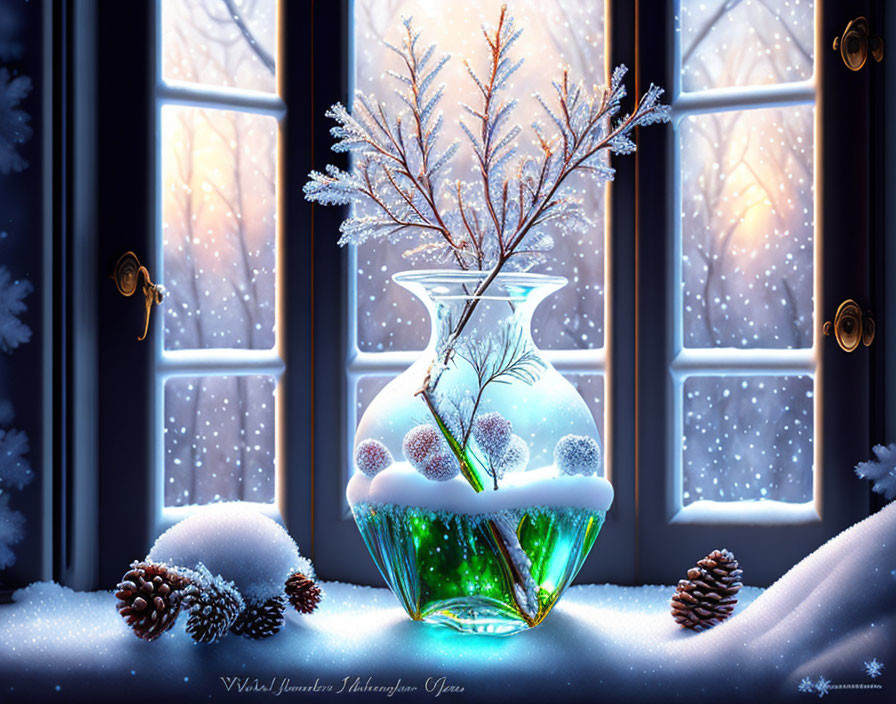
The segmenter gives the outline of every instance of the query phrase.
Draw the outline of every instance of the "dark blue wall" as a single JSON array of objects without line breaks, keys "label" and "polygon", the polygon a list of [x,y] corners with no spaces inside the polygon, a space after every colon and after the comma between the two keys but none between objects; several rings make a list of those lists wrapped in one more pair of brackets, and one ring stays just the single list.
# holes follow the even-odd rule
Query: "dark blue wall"
[{"label": "dark blue wall", "polygon": [[21,491],[13,488],[9,494],[11,507],[25,515],[25,539],[12,547],[17,559],[14,565],[0,572],[0,590],[25,584],[41,577],[41,527],[42,403],[44,372],[42,365],[43,334],[42,325],[43,208],[50,205],[44,202],[42,182],[44,173],[43,158],[43,23],[41,3],[22,0],[0,0],[0,69],[6,69],[11,77],[28,76],[32,84],[31,92],[19,106],[30,116],[31,137],[15,150],[29,165],[20,172],[0,173],[0,266],[7,268],[14,279],[28,279],[34,288],[26,298],[27,310],[20,318],[32,331],[31,341],[8,354],[0,353],[0,400],[10,401],[16,417],[6,426],[27,432],[30,446],[28,457],[34,477]]}]

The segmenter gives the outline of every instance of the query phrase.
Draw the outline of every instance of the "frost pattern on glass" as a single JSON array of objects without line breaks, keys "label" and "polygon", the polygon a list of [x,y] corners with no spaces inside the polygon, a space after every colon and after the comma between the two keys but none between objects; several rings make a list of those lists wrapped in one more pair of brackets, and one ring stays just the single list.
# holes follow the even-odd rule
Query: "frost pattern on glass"
[{"label": "frost pattern on glass", "polygon": [[265,376],[207,376],[203,377],[178,377],[167,380],[164,387],[165,506],[175,506],[237,500],[270,503],[275,499],[275,379]]},{"label": "frost pattern on glass", "polygon": [[813,132],[814,106],[801,106],[703,114],[688,117],[681,123],[682,261],[683,330],[685,347],[792,348],[811,347],[813,339],[814,203],[813,173],[814,165]]},{"label": "frost pattern on glass", "polygon": [[270,92],[276,91],[277,17],[277,0],[162,0],[161,16],[162,68],[163,79],[167,81],[180,81],[224,87]]},{"label": "frost pattern on glass", "polygon": [[681,88],[686,92],[725,87],[771,84],[806,80],[812,77],[814,62],[814,2],[810,0],[681,0],[679,22],[681,53]]},{"label": "frost pattern on glass", "polygon": [[[480,25],[493,24],[505,0],[462,0],[450,3],[435,3],[416,0],[358,0],[354,3],[355,89],[387,98],[393,80],[385,72],[398,69],[399,58],[381,43],[384,39],[396,44],[401,17],[412,15],[419,30],[452,58],[438,78],[445,82],[443,147],[456,139],[466,139],[457,123],[458,101],[470,103],[474,87],[461,62],[465,56],[479,69],[484,63]],[[582,179],[581,194],[594,225],[587,236],[562,236],[554,231],[554,247],[545,263],[532,271],[566,276],[571,283],[553,296],[535,314],[532,330],[535,343],[543,349],[601,348],[604,337],[604,189]],[[513,79],[513,91],[520,100],[519,115],[536,115],[535,89],[548,91],[544,71],[569,65],[572,75],[594,83],[605,84],[603,1],[585,3],[572,0],[522,0],[509,7],[518,25],[526,30],[517,47],[525,62]],[[425,308],[391,281],[392,273],[422,266],[412,265],[400,257],[405,248],[367,243],[357,247],[357,344],[362,351],[422,350],[429,338],[429,323]],[[462,149],[455,157],[455,170],[458,177],[474,166],[461,160]]]},{"label": "frost pattern on glass", "polygon": [[275,118],[231,111],[165,106],[162,110],[162,204],[165,301],[165,346],[168,350],[198,348],[239,348],[268,349],[274,346],[276,235],[277,227],[276,160],[278,125]]},{"label": "frost pattern on glass", "polygon": [[813,499],[813,378],[807,375],[795,376],[716,376],[687,378],[683,388],[683,488],[682,503],[686,506],[698,500],[733,502],[748,500],[774,500],[792,503],[803,503]]}]

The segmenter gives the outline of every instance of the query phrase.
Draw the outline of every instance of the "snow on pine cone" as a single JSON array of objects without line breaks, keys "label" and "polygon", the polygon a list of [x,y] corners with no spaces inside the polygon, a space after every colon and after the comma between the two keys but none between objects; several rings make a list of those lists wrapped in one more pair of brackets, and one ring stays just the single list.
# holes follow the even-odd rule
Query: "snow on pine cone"
[{"label": "snow on pine cone", "polygon": [[714,551],[698,562],[697,566],[688,570],[686,579],[680,581],[671,601],[671,610],[675,621],[684,627],[699,631],[705,630],[729,618],[737,602],[737,593],[742,585],[740,579],[742,574],[737,561],[732,553],[726,549]]},{"label": "snow on pine cone", "polygon": [[232,582],[226,581],[220,575],[214,576],[200,562],[193,574],[191,582],[184,591],[183,608],[189,610],[189,616],[186,625],[186,631],[196,643],[213,643],[225,636],[245,607],[244,600]]},{"label": "snow on pine cone", "polygon": [[367,439],[358,444],[354,454],[355,464],[359,471],[371,478],[375,477],[379,473],[393,464],[393,458],[387,447],[382,443],[375,439]]},{"label": "snow on pine cone", "polygon": [[446,449],[447,445],[442,434],[435,426],[427,424],[415,426],[404,435],[402,448],[404,456],[410,464],[420,471],[430,457]]},{"label": "snow on pine cone", "polygon": [[472,433],[477,444],[493,464],[497,464],[499,460],[508,448],[512,437],[512,423],[497,412],[491,412],[477,416],[473,423]]},{"label": "snow on pine cone", "polygon": [[586,476],[599,472],[601,465],[601,451],[599,443],[593,437],[569,434],[561,438],[557,443],[554,450],[554,461],[561,473],[569,475],[581,474]]},{"label": "snow on pine cone", "polygon": [[148,561],[134,561],[117,586],[115,595],[118,600],[117,609],[133,632],[143,640],[152,641],[173,626],[180,611],[182,598],[189,581],[184,573],[163,563],[156,563]]},{"label": "snow on pine cone", "polygon": [[236,619],[230,630],[234,634],[257,640],[266,638],[274,635],[281,630],[285,620],[284,614],[286,599],[282,596],[276,596],[261,602],[249,603]]},{"label": "snow on pine cone", "polygon": [[155,542],[147,559],[153,562],[162,562],[195,570],[201,562],[210,573],[232,582],[247,603],[261,604],[274,597],[283,595],[286,579],[295,572],[301,572],[313,580],[314,572],[310,561],[300,555],[295,542],[282,526],[253,507],[236,502],[209,505],[165,531]]}]

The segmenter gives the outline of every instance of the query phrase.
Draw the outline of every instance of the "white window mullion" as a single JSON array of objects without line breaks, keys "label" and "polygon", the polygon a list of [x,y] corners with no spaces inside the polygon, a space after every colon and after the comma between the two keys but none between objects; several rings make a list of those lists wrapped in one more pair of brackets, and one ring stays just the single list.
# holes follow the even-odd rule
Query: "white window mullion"
[{"label": "white window mullion", "polygon": [[188,84],[175,84],[164,82],[158,82],[156,90],[156,99],[166,104],[180,105],[203,108],[204,107],[254,113],[272,116],[280,120],[285,114],[285,104],[279,95],[260,93],[248,91],[240,91]]},{"label": "white window mullion", "polygon": [[767,85],[745,88],[721,88],[696,92],[683,93],[677,96],[672,104],[672,118],[677,120],[691,114],[783,106],[812,103],[816,101],[816,87],[814,79],[805,82]]}]

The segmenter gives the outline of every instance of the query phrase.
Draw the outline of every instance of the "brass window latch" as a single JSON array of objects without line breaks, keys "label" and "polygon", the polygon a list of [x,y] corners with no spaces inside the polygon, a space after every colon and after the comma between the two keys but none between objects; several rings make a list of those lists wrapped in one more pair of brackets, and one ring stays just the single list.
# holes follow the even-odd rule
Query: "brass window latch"
[{"label": "brass window latch", "polygon": [[870,311],[863,312],[858,304],[853,299],[847,299],[838,308],[833,322],[829,321],[825,322],[823,328],[824,335],[829,336],[833,335],[841,349],[846,352],[853,352],[862,344],[867,347],[871,345],[875,337],[876,327],[874,319]]},{"label": "brass window latch", "polygon": [[164,297],[164,287],[151,281],[150,275],[146,267],[140,264],[139,260],[133,252],[129,251],[119,257],[110,276],[114,281],[119,292],[123,295],[128,297],[133,295],[137,290],[139,277],[142,273],[144,281],[142,289],[145,305],[144,329],[142,335],[137,338],[140,342],[146,338],[153,304],[160,305]]},{"label": "brass window latch", "polygon": [[841,36],[834,39],[833,44],[833,49],[839,52],[844,63],[851,71],[859,71],[865,64],[870,53],[875,62],[879,63],[883,60],[884,52],[884,45],[883,40],[880,36],[871,34],[869,21],[864,17],[858,17],[849,22]]}]

